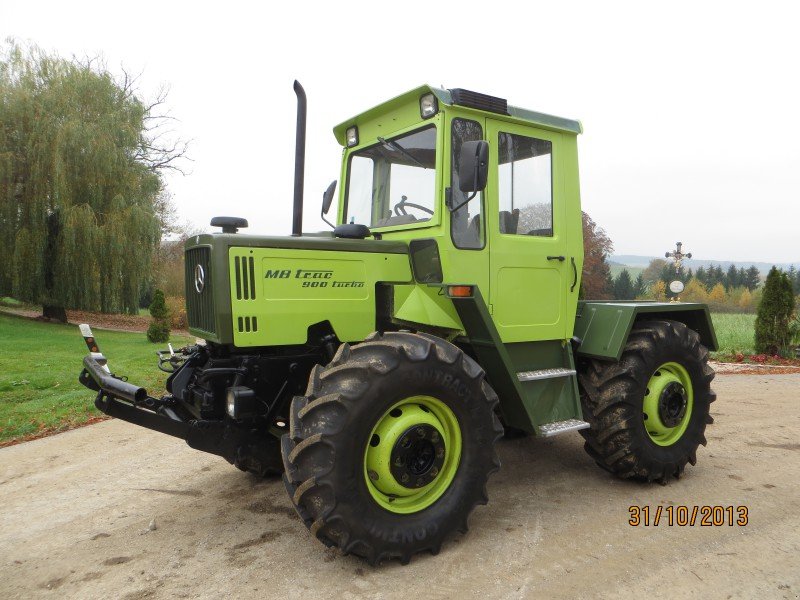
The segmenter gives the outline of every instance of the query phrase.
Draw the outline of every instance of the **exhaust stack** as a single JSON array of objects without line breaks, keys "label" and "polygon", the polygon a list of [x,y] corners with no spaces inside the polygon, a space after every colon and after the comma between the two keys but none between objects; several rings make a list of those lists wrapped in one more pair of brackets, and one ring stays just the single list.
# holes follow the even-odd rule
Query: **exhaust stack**
[{"label": "exhaust stack", "polygon": [[292,236],[301,236],[302,232],[302,224],[304,181],[305,147],[306,129],[306,122],[307,104],[305,92],[301,84],[296,79],[294,82],[294,90],[297,96],[297,115],[296,138],[293,217]]}]

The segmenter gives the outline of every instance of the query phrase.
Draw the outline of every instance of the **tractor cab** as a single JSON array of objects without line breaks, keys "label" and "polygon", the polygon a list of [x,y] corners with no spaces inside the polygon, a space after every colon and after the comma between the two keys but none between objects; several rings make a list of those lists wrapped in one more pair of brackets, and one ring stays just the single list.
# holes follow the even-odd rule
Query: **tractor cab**
[{"label": "tractor cab", "polygon": [[503,99],[460,89],[445,90],[424,85],[335,126],[335,137],[344,146],[338,216],[339,228],[358,224],[374,238],[408,242],[416,284],[394,287],[394,298],[400,320],[461,329],[450,303],[429,283],[456,282],[478,285],[504,342],[568,339],[572,334],[582,257],[581,217],[577,173],[576,137],[581,131],[581,123],[511,106]]}]

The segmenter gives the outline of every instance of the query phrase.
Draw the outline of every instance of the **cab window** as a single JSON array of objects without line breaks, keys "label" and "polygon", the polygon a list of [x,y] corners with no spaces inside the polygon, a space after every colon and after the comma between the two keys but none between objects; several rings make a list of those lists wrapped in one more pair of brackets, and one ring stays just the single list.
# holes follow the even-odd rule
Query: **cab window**
[{"label": "cab window", "polygon": [[553,235],[552,157],[552,142],[531,137],[501,132],[498,141],[499,228],[501,233],[523,235],[549,237]]},{"label": "cab window", "polygon": [[419,130],[381,141],[370,147],[351,154],[349,164],[345,217],[348,222],[367,224],[372,228],[398,226],[427,221],[433,216],[435,204],[436,126],[429,126]]},{"label": "cab window", "polygon": [[462,143],[468,141],[475,141],[483,139],[483,132],[480,123],[466,119],[456,118],[452,120],[451,137],[451,206],[456,209],[451,212],[451,236],[455,247],[465,249],[479,249],[484,247],[484,224],[481,214],[483,192],[476,194],[474,198],[468,202],[469,194],[460,191],[458,170]]}]

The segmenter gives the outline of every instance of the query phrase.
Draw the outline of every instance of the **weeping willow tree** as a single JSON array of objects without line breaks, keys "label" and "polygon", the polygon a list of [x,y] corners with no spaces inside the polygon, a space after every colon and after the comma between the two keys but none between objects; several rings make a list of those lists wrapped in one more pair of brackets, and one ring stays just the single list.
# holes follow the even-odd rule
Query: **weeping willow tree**
[{"label": "weeping willow tree", "polygon": [[68,61],[35,49],[7,42],[0,57],[0,294],[43,305],[45,315],[65,320],[65,308],[136,313],[141,290],[149,275],[152,257],[161,236],[160,206],[164,196],[162,173],[165,168],[174,168],[174,160],[181,157],[186,147],[160,146],[153,125],[155,107],[163,103],[163,95],[147,106],[134,94],[133,83],[127,76],[120,83],[103,68],[91,62]]}]

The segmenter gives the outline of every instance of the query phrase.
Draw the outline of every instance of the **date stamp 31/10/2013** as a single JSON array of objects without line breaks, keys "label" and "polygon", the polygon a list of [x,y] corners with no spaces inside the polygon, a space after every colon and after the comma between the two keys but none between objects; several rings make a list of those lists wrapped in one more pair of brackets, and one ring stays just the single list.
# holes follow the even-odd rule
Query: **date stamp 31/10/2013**
[{"label": "date stamp 31/10/2013", "polygon": [[749,508],[744,505],[692,505],[657,505],[653,507],[648,505],[640,506],[629,506],[629,526],[658,526],[662,524],[669,526],[733,527],[738,526],[747,526],[749,518]]}]

